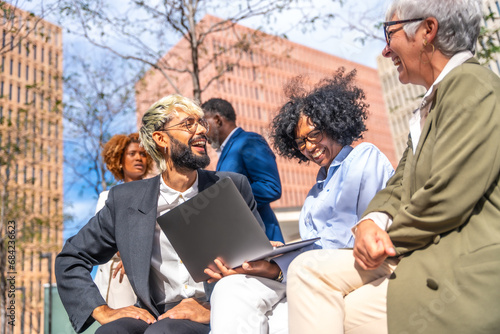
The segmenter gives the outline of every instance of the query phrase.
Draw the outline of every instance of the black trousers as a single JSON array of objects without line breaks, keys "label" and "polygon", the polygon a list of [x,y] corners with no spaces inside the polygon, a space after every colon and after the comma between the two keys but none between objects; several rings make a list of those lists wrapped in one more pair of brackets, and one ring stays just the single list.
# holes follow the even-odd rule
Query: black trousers
[{"label": "black trousers", "polygon": [[198,323],[189,320],[169,319],[170,318],[164,319],[150,325],[142,320],[131,318],[121,318],[97,328],[99,329],[94,333],[99,334],[208,334],[210,331],[210,325]]},{"label": "black trousers", "polygon": [[[95,334],[208,334],[210,331],[210,326],[207,324],[203,324],[188,320],[174,319],[166,318],[150,325],[142,320],[131,318],[121,318],[99,327]],[[163,305],[163,313],[176,306],[179,302],[175,302],[168,305]]]}]

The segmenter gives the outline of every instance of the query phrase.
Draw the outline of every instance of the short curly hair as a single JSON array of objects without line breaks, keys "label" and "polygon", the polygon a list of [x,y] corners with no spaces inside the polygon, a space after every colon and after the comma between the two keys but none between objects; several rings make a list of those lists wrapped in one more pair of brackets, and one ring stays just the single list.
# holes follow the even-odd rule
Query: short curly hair
[{"label": "short curly hair", "polygon": [[[136,143],[140,144],[139,133],[133,133],[129,135],[118,134],[113,136],[104,146],[103,150],[101,154],[108,170],[113,174],[114,178],[118,181],[124,181],[124,176],[123,169],[121,163],[124,153],[130,143]],[[146,169],[144,175],[150,173],[153,167],[153,161],[150,155],[146,153],[147,161]]]},{"label": "short curly hair", "polygon": [[363,90],[354,85],[354,79],[356,75],[356,69],[345,74],[345,68],[341,67],[332,76],[322,79],[309,93],[304,87],[304,78],[300,76],[293,79],[285,85],[284,90],[288,102],[283,105],[278,113],[274,118],[271,125],[271,138],[275,149],[279,155],[289,159],[297,159],[301,162],[309,161],[295,145],[295,132],[299,121],[302,116],[306,116],[310,119],[317,129],[321,130],[325,135],[334,140],[342,146],[349,145],[356,140],[363,138],[362,134],[366,130],[365,121],[367,117],[367,110],[369,105],[364,102],[365,96]]},{"label": "short curly hair", "polygon": [[222,116],[228,120],[234,122],[236,121],[236,114],[234,109],[232,105],[227,101],[223,99],[219,98],[212,98],[207,101],[203,103],[201,107],[205,114],[212,115],[219,113]]}]

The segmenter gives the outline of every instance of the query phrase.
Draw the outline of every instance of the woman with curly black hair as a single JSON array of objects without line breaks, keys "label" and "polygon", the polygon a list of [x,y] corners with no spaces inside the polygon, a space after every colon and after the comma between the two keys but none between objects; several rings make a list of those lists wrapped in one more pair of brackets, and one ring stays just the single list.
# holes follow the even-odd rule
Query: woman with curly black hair
[{"label": "woman with curly black hair", "polygon": [[[292,260],[304,251],[323,248],[332,249],[353,247],[354,241],[351,229],[358,221],[374,195],[383,187],[395,171],[386,156],[371,143],[362,143],[354,147],[350,145],[363,136],[368,105],[364,101],[364,92],[354,85],[355,71],[347,73],[341,68],[330,78],[324,78],[311,92],[304,89],[303,78],[295,78],[284,89],[289,101],[282,107],[272,123],[271,137],[277,153],[289,159],[297,159],[299,163],[311,161],[320,166],[317,178],[304,203],[299,220],[300,235],[304,239],[321,237],[314,245],[276,258],[271,262],[261,261],[245,263],[241,269],[233,270],[222,269],[223,275],[228,275],[217,284],[211,298],[212,312],[211,326],[213,334],[233,332],[243,326],[248,333],[287,333],[287,314],[285,297],[287,270]],[[271,266],[280,266],[279,281],[268,279]],[[241,272],[247,275],[230,275]],[[241,319],[248,319],[242,326]]]},{"label": "woman with curly black hair", "polygon": [[350,230],[356,223],[374,195],[385,186],[388,179],[393,173],[393,169],[387,158],[372,144],[364,142],[352,148],[351,143],[361,138],[366,128],[365,123],[368,105],[364,101],[365,96],[363,90],[354,85],[355,70],[346,74],[344,69],[340,68],[331,78],[325,78],[310,92],[305,92],[302,78],[295,78],[286,88],[286,93],[289,99],[272,122],[272,137],[275,148],[280,155],[303,162],[312,161],[321,167],[317,176],[317,182],[310,191],[302,209],[299,224],[301,238],[322,237],[316,244],[317,248],[345,248],[353,246],[354,239]]}]

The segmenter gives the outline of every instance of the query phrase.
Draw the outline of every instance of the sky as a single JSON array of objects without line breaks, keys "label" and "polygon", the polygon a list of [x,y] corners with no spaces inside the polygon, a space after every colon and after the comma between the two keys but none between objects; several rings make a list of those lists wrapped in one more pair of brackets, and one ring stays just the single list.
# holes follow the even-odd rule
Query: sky
[{"label": "sky", "polygon": [[[382,28],[373,32],[379,39],[373,39],[363,44],[355,39],[361,34],[348,28],[349,23],[359,28],[364,25],[372,27],[377,23],[383,21],[384,13],[388,0],[343,0],[345,5],[341,6],[333,0],[312,0],[314,5],[314,10],[320,9],[326,11],[333,11],[337,17],[327,28],[319,24],[314,31],[304,32],[295,25],[297,28],[291,30],[288,28],[300,19],[300,13],[294,12],[288,13],[279,17],[269,25],[265,22],[257,20],[247,20],[240,23],[246,26],[254,28],[261,27],[267,32],[277,31],[286,34],[291,41],[371,67],[376,69],[376,58],[384,47]],[[82,189],[78,184],[69,186],[69,182],[65,182],[64,197],[64,212],[74,217],[73,221],[65,221],[64,239],[71,236],[89,219],[94,215],[97,198],[95,194],[88,190]],[[65,56],[75,52],[84,53],[88,47],[85,41],[67,33],[63,33],[63,39]],[[36,11],[33,7],[39,6],[42,1],[19,1],[20,8]],[[120,9],[126,0],[107,0],[108,4],[117,4]],[[67,169],[65,169],[64,181],[72,179]],[[219,12],[211,15],[224,17],[224,13]],[[48,18],[53,22],[57,20]],[[232,3],[237,4],[238,0]]]},{"label": "sky", "polygon": [[[299,27],[291,31],[286,32],[289,40],[318,50],[374,68],[376,68],[376,58],[381,52],[385,44],[383,40],[384,37],[382,29],[372,32],[380,38],[377,40],[373,39],[363,44],[356,39],[363,35],[349,28],[348,25],[352,24],[360,28],[364,25],[372,27],[377,23],[382,22],[384,18],[385,10],[388,0],[344,0],[344,5],[340,5],[332,0],[313,0],[314,4],[316,8],[323,8],[335,13],[336,17],[328,27],[317,26],[316,30],[311,32],[303,33]],[[276,22],[276,26],[288,27],[290,23],[299,20],[299,13],[292,13],[292,15],[285,15]],[[242,23],[251,27],[259,24],[253,21]]]}]

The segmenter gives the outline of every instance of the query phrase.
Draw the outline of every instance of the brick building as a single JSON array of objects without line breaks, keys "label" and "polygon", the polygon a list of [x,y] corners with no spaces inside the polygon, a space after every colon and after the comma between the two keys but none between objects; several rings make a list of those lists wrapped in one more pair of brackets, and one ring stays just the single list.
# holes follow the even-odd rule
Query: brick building
[{"label": "brick building", "polygon": [[[0,177],[3,190],[7,191],[6,196],[0,199],[0,203],[8,214],[6,218],[15,222],[7,226],[15,226],[15,238],[11,238],[7,251],[10,256],[7,269],[8,277],[15,277],[15,327],[7,326],[7,333],[43,333],[44,285],[50,281],[55,282],[54,278],[49,278],[49,266],[53,266],[55,255],[62,245],[62,226],[63,196],[62,173],[63,164],[62,129],[62,110],[60,102],[62,98],[62,33],[61,28],[6,3],[2,2],[2,18],[0,29],[2,35],[0,79],[0,145],[3,159],[12,158],[0,167]],[[10,297],[6,301],[12,303]]]},{"label": "brick building", "polygon": [[[217,74],[216,66],[222,63],[239,63],[233,70],[217,80],[202,94],[203,102],[213,97],[219,97],[227,100],[233,104],[237,115],[237,125],[248,131],[254,131],[268,138],[270,122],[285,100],[283,85],[292,78],[298,75],[305,75],[311,83],[315,84],[322,78],[331,74],[341,65],[348,71],[357,69],[357,84],[365,91],[366,99],[370,106],[366,132],[364,140],[374,143],[384,152],[393,164],[397,164],[379,79],[375,69],[368,67],[276,37],[262,34],[258,47],[254,47],[251,52],[239,53],[233,50],[219,57],[217,61],[207,66],[200,74],[202,85]],[[314,164],[299,163],[276,156],[283,189],[282,198],[271,205],[281,221],[297,221],[298,213],[309,190],[315,182],[318,166]],[[151,104],[163,96],[174,92],[162,74],[151,69],[136,86],[138,92],[136,96],[138,125],[143,114]],[[241,37],[251,35],[256,31],[237,24],[233,29],[219,32],[208,36],[204,44],[212,49],[209,53],[223,48],[230,49]],[[191,59],[187,43],[183,38],[164,56],[163,60],[185,64],[185,59]],[[187,74],[180,74],[171,72],[172,78],[182,94],[189,97],[193,97],[191,77]],[[207,14],[199,24],[213,24],[221,20]],[[211,150],[212,163],[207,169],[214,169],[217,161],[217,155]],[[200,59],[201,66],[206,65],[206,60]]]}]

